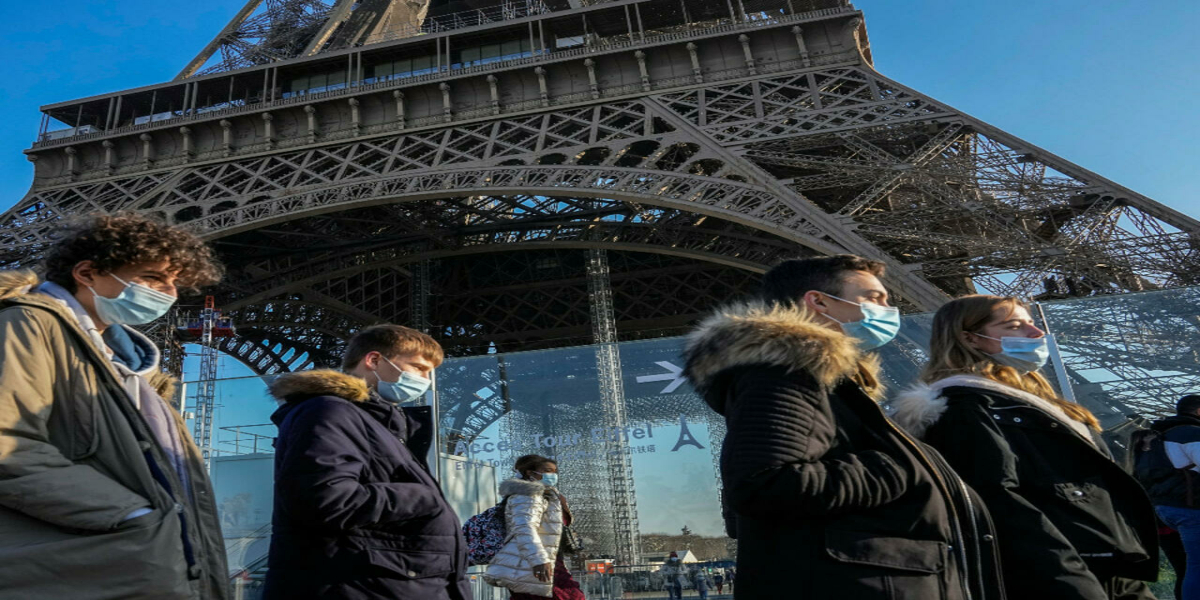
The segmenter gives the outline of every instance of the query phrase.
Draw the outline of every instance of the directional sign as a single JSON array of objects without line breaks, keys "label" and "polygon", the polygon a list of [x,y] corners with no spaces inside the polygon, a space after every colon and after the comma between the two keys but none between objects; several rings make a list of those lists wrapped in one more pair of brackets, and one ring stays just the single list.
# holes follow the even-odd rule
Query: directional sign
[{"label": "directional sign", "polygon": [[655,375],[639,376],[636,379],[637,383],[645,383],[665,381],[671,382],[659,393],[665,394],[673,392],[681,386],[686,381],[683,375],[683,369],[668,361],[659,361],[655,363],[669,372]]}]

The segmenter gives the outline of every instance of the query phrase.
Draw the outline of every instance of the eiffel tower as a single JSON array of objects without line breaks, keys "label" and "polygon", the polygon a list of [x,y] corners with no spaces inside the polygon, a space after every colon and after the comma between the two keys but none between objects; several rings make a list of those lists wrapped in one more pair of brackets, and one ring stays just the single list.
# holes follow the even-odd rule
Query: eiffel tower
[{"label": "eiffel tower", "polygon": [[[62,220],[76,215],[133,210],[189,226],[214,241],[230,273],[213,295],[239,329],[221,348],[261,375],[336,363],[347,334],[376,321],[409,323],[428,331],[457,356],[595,343],[604,417],[614,427],[626,421],[616,341],[679,334],[712,306],[753,290],[757,276],[781,258],[850,252],[887,263],[889,285],[906,311],[932,310],[951,296],[977,291],[1037,298],[1108,295],[1190,285],[1200,277],[1197,221],[876,72],[863,14],[846,0],[410,0],[251,0],[173,81],[41,107],[44,126],[26,156],[35,164],[34,184],[24,199],[0,217],[0,267],[33,266]],[[626,449],[596,467],[611,476],[593,504],[613,514],[606,546],[626,563],[637,561],[636,508]],[[506,408],[484,401],[455,435],[472,440]],[[1155,378],[1144,369],[1123,378],[1142,377],[1135,392],[1153,397]]]}]

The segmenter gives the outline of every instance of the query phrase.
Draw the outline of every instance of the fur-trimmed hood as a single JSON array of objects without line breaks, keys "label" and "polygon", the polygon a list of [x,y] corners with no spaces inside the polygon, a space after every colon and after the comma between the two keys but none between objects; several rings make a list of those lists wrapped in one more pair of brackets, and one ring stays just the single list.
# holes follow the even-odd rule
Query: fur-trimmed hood
[{"label": "fur-trimmed hood", "polygon": [[365,402],[370,397],[370,389],[363,379],[331,369],[316,370],[284,374],[276,377],[268,385],[269,393],[278,400],[288,402],[301,400],[316,396],[336,396],[357,403]]},{"label": "fur-trimmed hood", "polygon": [[817,321],[819,317],[803,307],[755,302],[745,302],[723,307],[704,320],[687,339],[685,351],[685,375],[699,393],[706,396],[719,374],[730,368],[755,364],[765,364],[786,367],[790,370],[809,370],[821,385],[830,386],[845,378],[853,378],[869,394],[877,398],[883,393],[878,377],[879,364],[877,356],[863,354],[859,349],[856,340]]},{"label": "fur-trimmed hood", "polygon": [[521,495],[535,497],[541,495],[549,497],[555,495],[557,492],[555,488],[551,486],[547,486],[539,481],[532,481],[516,478],[511,478],[500,483],[499,490],[500,497],[506,497],[512,495]]},{"label": "fur-trimmed hood", "polygon": [[942,390],[952,387],[972,387],[1004,395],[1043,411],[1070,428],[1094,446],[1095,442],[1086,425],[1071,418],[1056,405],[1040,397],[982,376],[970,375],[957,375],[929,383],[918,382],[900,393],[889,404],[889,413],[892,420],[916,437],[922,438],[928,429],[940,419],[947,409],[947,399],[940,394]]}]

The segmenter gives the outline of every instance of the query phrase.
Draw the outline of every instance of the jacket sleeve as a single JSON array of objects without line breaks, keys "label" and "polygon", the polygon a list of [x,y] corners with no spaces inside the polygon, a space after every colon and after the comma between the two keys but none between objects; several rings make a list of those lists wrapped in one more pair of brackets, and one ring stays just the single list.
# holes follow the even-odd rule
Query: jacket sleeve
[{"label": "jacket sleeve", "polygon": [[540,565],[553,562],[546,551],[538,534],[538,528],[547,505],[543,498],[524,495],[513,495],[508,497],[506,510],[508,514],[507,526],[515,541],[522,557],[526,558],[531,565]]},{"label": "jacket sleeve", "polygon": [[1175,469],[1191,469],[1195,471],[1200,471],[1200,426],[1185,425],[1169,429],[1164,437],[1164,446],[1168,457]]},{"label": "jacket sleeve", "polygon": [[341,401],[313,397],[296,408],[281,425],[281,451],[277,453],[276,491],[282,502],[282,508],[290,517],[335,531],[433,516],[444,510],[436,490],[422,482],[361,481],[361,477],[368,460],[368,442],[354,426],[358,409]]},{"label": "jacket sleeve", "polygon": [[1004,572],[1011,575],[1004,579],[1009,596],[1015,598],[1075,598],[1091,600],[1102,600],[1109,598],[1101,584],[1069,541],[1039,509],[1023,496],[1017,467],[1018,457],[1013,453],[1000,429],[983,405],[959,395],[949,402],[947,410],[926,435],[926,441],[940,451],[955,470],[982,498],[995,522]]},{"label": "jacket sleeve", "polygon": [[726,408],[727,432],[723,447],[722,476],[729,505],[736,513],[764,518],[800,519],[831,515],[889,504],[905,491],[909,474],[886,454],[873,450],[853,452],[830,458],[825,456],[834,441],[836,430],[826,393],[806,370],[788,373],[782,366],[747,370],[732,383],[730,403]]},{"label": "jacket sleeve", "polygon": [[63,376],[66,367],[60,363],[69,346],[60,334],[56,336],[33,312],[40,309],[10,308],[0,312],[0,506],[69,529],[104,531],[115,528],[136,509],[152,506],[150,501],[88,465],[76,463],[64,455],[50,440],[48,421],[55,406],[56,379]]}]

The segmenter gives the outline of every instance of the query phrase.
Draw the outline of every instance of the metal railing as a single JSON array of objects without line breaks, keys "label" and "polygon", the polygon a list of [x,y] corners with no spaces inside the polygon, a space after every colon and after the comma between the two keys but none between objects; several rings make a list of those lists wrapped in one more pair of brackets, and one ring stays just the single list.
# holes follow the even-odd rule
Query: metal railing
[{"label": "metal railing", "polygon": [[[133,124],[97,132],[62,137],[50,138],[54,131],[43,134],[41,139],[33,144],[32,149],[64,146],[114,136],[172,127],[200,121],[207,121],[329,99],[363,94],[375,91],[411,87],[422,84],[480,74],[494,73],[498,70],[606,53],[688,39],[699,38],[784,24],[822,19],[826,17],[857,12],[853,7],[837,7],[744,22],[725,22],[711,27],[689,28],[661,33],[636,34],[601,40],[597,43],[568,49],[551,51],[520,58],[458,68],[443,68],[432,73],[403,78],[396,78],[369,84],[352,81],[349,86],[330,91],[248,103],[215,110],[197,110],[193,113],[147,123]],[[814,65],[820,57],[813,56]]]},{"label": "metal railing", "polygon": [[426,18],[419,24],[408,24],[389,32],[372,35],[364,40],[363,45],[367,45],[412,37],[424,34],[436,33],[490,24],[549,13],[549,9],[542,0],[525,0],[521,2],[505,2],[500,5]]},{"label": "metal railing", "polygon": [[233,440],[223,440],[218,443],[232,447],[232,449],[221,448],[217,451],[222,455],[241,455],[267,453],[273,453],[276,435],[256,433],[247,429],[255,428],[270,427],[273,431],[276,425],[272,423],[261,424],[241,425],[220,427],[220,431],[227,431],[233,434]]}]

